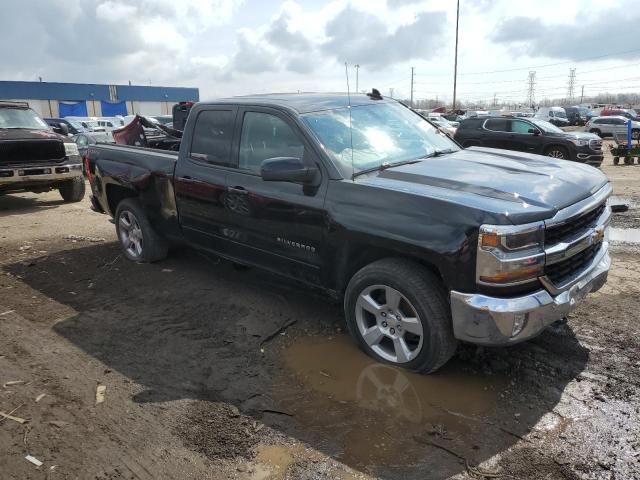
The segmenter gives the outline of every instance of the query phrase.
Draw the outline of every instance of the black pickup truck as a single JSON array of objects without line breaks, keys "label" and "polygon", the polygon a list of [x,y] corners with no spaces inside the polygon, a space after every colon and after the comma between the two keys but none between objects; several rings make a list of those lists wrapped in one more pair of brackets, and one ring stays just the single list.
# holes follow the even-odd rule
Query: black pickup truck
[{"label": "black pickup truck", "polygon": [[39,193],[57,189],[65,202],[77,202],[83,199],[85,192],[85,186],[82,170],[82,163],[77,146],[67,135],[66,126],[56,133],[25,103],[15,102],[0,102],[0,194],[29,191]]},{"label": "black pickup truck", "polygon": [[309,94],[242,97],[195,105],[189,115],[179,153],[124,146],[91,146],[84,161],[93,192],[93,209],[113,215],[123,254],[133,261],[156,261],[166,257],[169,244],[187,244],[243,265],[257,266],[321,289],[343,301],[348,329],[360,347],[375,358],[417,371],[432,372],[444,364],[455,352],[457,341],[493,346],[512,344],[538,335],[547,325],[566,316],[588,292],[598,290],[606,280],[610,264],[607,230],[610,212],[606,202],[611,190],[607,177],[594,167],[531,154],[476,147],[464,150],[419,115],[404,106],[375,94],[353,96]]}]

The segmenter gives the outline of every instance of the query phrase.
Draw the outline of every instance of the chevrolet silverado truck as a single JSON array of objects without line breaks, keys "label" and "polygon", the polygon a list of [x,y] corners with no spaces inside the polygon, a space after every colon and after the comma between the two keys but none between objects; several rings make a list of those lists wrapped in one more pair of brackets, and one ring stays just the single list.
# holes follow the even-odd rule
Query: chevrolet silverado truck
[{"label": "chevrolet silverado truck", "polygon": [[54,132],[26,103],[10,102],[0,102],[0,194],[29,191],[39,193],[57,189],[65,202],[79,202],[84,198],[85,186],[82,170],[82,161],[76,144],[68,137]]},{"label": "chevrolet silverado truck", "polygon": [[419,115],[400,104],[375,92],[366,95],[308,94],[240,97],[195,105],[189,115],[178,153],[118,145],[90,146],[84,161],[92,189],[93,209],[112,215],[123,255],[134,262],[156,262],[166,257],[169,245],[188,245],[242,265],[259,267],[322,290],[343,302],[347,326],[356,343],[374,358],[416,371],[434,372],[454,354],[458,341],[490,346],[509,345],[532,338],[577,307],[586,294],[603,286],[609,269],[608,238],[610,184],[605,174],[590,166],[532,154],[478,147],[463,149]]}]

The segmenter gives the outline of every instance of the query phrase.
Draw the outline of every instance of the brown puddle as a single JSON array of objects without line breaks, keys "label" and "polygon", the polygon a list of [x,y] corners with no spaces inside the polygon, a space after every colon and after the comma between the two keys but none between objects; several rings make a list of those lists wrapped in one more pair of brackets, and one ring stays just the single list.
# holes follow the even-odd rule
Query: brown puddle
[{"label": "brown puddle", "polygon": [[287,374],[274,389],[273,397],[282,409],[292,414],[295,422],[331,455],[352,467],[373,471],[396,466],[402,469],[436,461],[432,456],[436,455],[440,465],[443,457],[457,465],[460,461],[455,455],[441,448],[434,447],[434,443],[445,446],[450,450],[471,461],[487,446],[487,425],[494,418],[497,401],[506,382],[499,377],[468,373],[454,363],[429,376],[415,374],[374,361],[359,350],[345,334],[337,337],[312,337],[300,338],[284,352]]}]

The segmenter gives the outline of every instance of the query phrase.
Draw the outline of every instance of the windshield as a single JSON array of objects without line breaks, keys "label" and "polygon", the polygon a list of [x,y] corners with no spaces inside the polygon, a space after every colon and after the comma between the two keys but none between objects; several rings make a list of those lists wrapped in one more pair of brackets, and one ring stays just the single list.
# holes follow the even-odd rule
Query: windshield
[{"label": "windshield", "polygon": [[45,121],[40,118],[32,109],[22,108],[0,108],[0,128],[8,129],[12,128],[19,129],[38,129],[47,130],[50,128]]},{"label": "windshield", "polygon": [[350,132],[349,108],[309,113],[303,116],[304,120],[317,136],[325,149],[346,177],[361,171],[396,163],[418,159],[441,152],[458,151],[457,145],[419,115],[398,103],[382,103],[378,104],[353,107],[351,113],[352,132]]},{"label": "windshield", "polygon": [[99,126],[98,122],[96,121],[82,121],[82,125],[86,128],[98,128]]},{"label": "windshield", "polygon": [[531,121],[538,127],[542,130],[549,133],[564,133],[564,131],[552,124],[546,121],[535,118],[530,118],[530,122]]},{"label": "windshield", "polygon": [[555,111],[555,117],[563,118],[567,118],[566,113],[563,111]]}]

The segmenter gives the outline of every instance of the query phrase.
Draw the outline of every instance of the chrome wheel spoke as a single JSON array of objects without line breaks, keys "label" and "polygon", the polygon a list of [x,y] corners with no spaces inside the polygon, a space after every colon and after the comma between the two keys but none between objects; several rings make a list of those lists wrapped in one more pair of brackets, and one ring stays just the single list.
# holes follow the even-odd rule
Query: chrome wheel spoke
[{"label": "chrome wheel spoke", "polygon": [[374,325],[375,326],[370,327],[362,333],[363,338],[368,345],[373,346],[378,345],[384,336],[382,332],[378,326]]},{"label": "chrome wheel spoke", "polygon": [[401,293],[396,290],[390,287],[386,287],[385,292],[386,306],[396,310],[399,306],[402,298]]},{"label": "chrome wheel spoke", "polygon": [[358,299],[358,306],[372,314],[376,315],[381,311],[381,306],[372,298],[370,294],[361,294]]},{"label": "chrome wheel spoke", "polygon": [[402,363],[408,362],[412,357],[412,353],[409,349],[403,337],[394,337],[393,342],[397,362]]},{"label": "chrome wheel spoke", "polygon": [[415,335],[422,336],[423,332],[422,326],[417,318],[413,317],[406,317],[401,320],[401,325],[404,330]]}]

